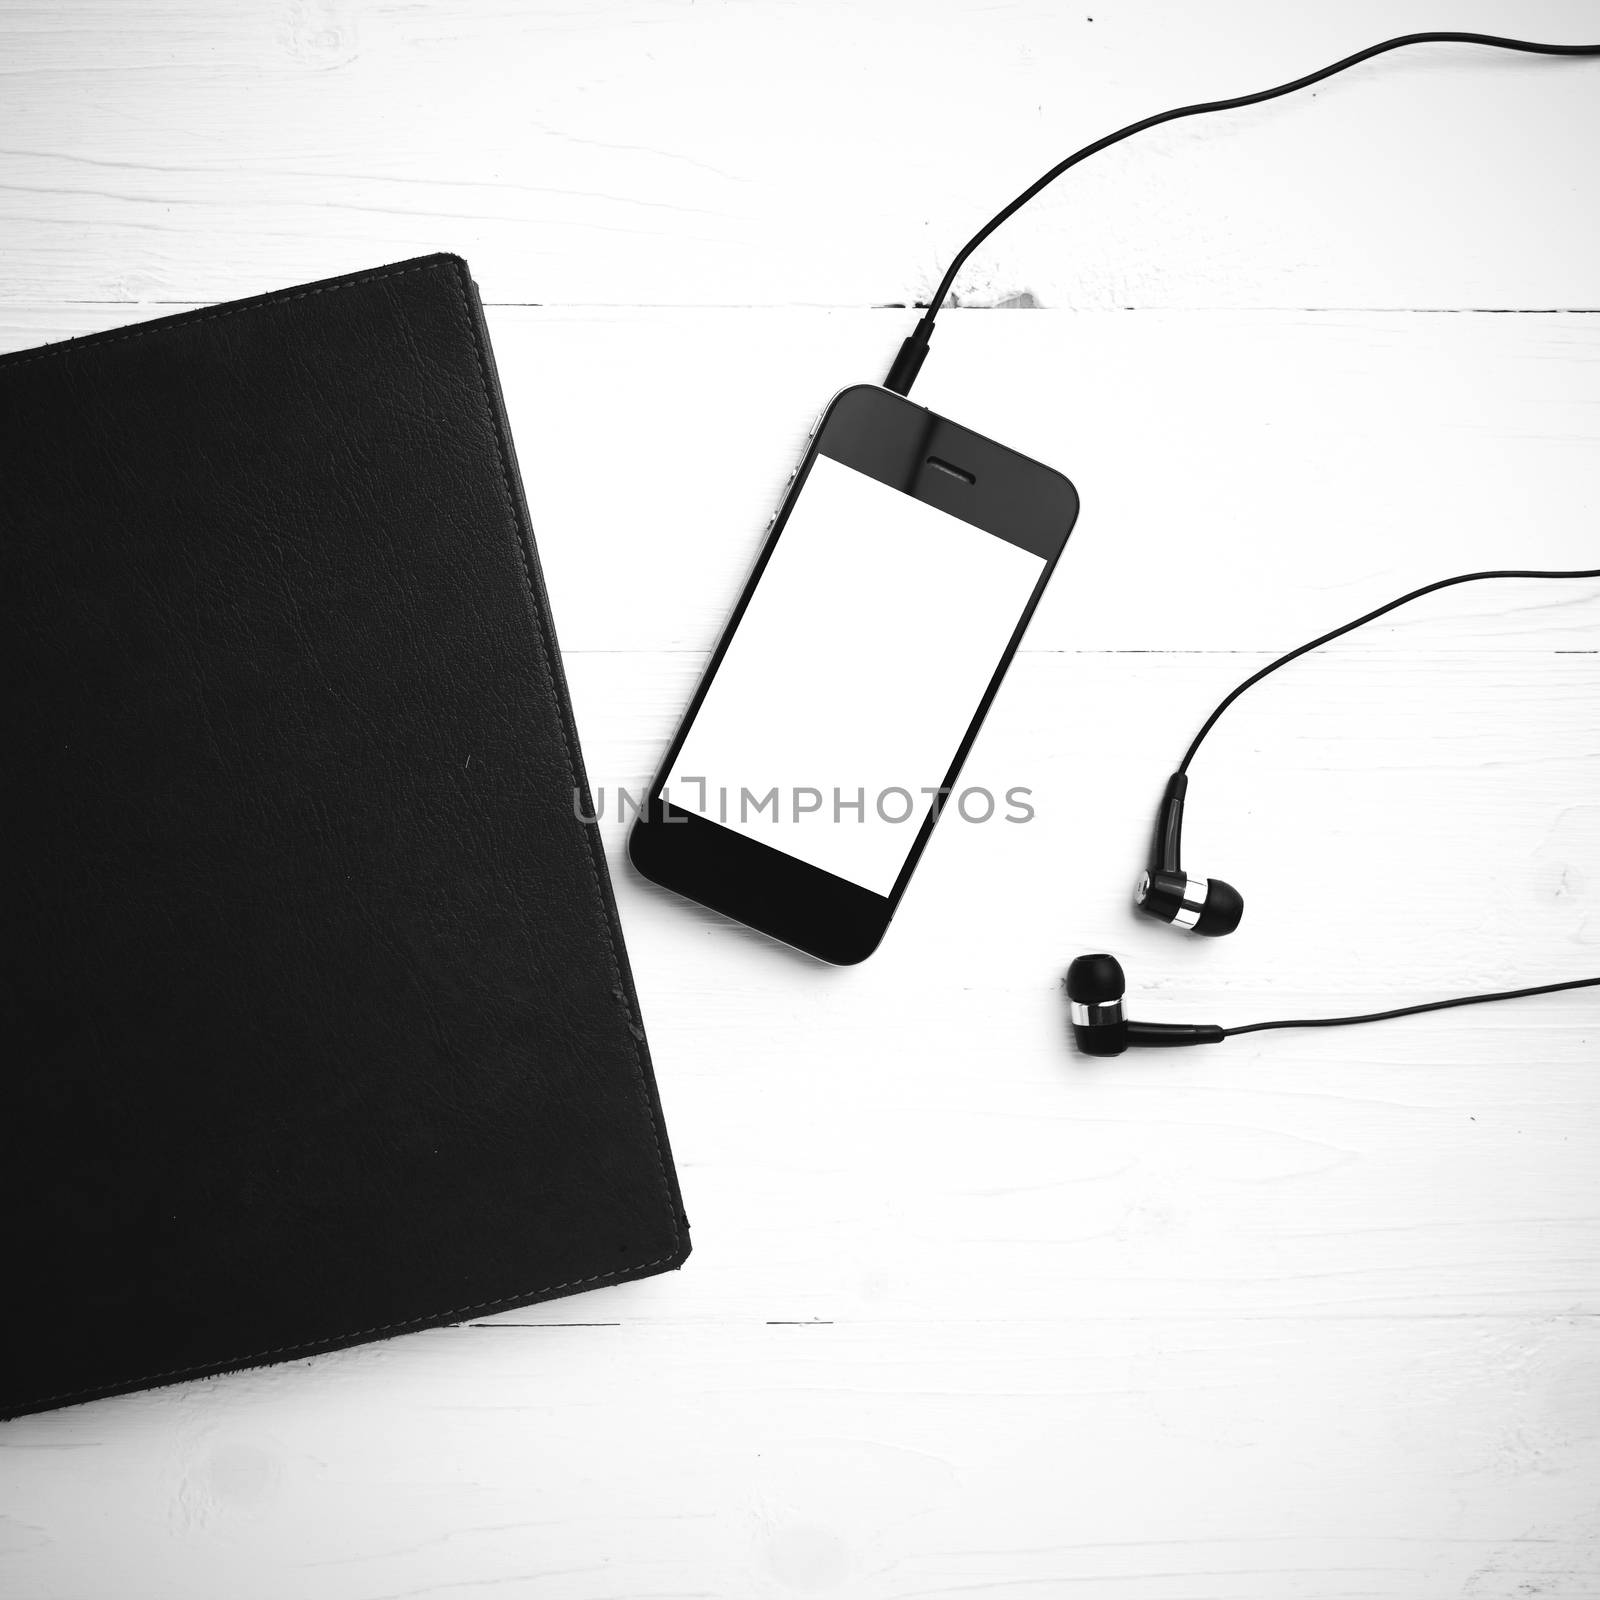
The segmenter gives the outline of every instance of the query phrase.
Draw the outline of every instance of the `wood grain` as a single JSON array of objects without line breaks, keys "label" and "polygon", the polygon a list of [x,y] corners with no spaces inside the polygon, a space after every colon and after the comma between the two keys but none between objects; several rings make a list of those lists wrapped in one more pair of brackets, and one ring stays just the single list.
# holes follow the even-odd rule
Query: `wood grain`
[{"label": "wood grain", "polygon": [[[1458,0],[1448,20],[1419,0],[1357,0],[1284,12],[1260,0],[1224,4],[878,3],[867,5],[604,0],[580,6],[306,0],[237,5],[171,0],[156,14],[103,0],[9,4],[0,9],[7,107],[0,167],[12,291],[70,299],[224,298],[446,246],[469,255],[490,298],[556,303],[868,305],[926,295],[954,247],[1001,203],[1073,148],[1152,111],[1283,82],[1389,34],[1444,25],[1575,41],[1595,31],[1589,0]],[[997,238],[962,287],[979,304],[1025,295],[1051,306],[1593,306],[1600,209],[1584,202],[1600,121],[1591,65],[1490,57],[1466,47],[1439,47],[1232,117],[1177,125],[1108,153]]]},{"label": "wood grain", "polygon": [[1081,949],[1118,950],[1136,1016],[1235,1023],[1600,972],[1600,585],[1482,585],[1434,597],[1266,682],[1230,711],[1195,765],[1190,858],[1240,886],[1249,910],[1235,938],[1206,945],[1135,920],[1128,901],[1160,783],[1212,703],[1269,656],[1431,577],[1485,565],[1599,565],[1600,210],[1590,202],[1600,69],[1445,53],[1390,61],[1298,101],[1158,134],[1092,166],[993,241],[942,324],[917,397],[1070,473],[1085,515],[964,775],[968,784],[1032,790],[1032,822],[943,825],[883,950],[860,969],[828,970],[638,881],[623,860],[615,792],[646,781],[699,672],[810,422],[835,388],[880,375],[952,242],[1068,147],[1162,105],[1258,86],[1405,28],[1448,25],[1577,40],[1600,27],[1592,3],[1264,5],[1115,5],[534,3],[0,4],[0,349],[17,348],[438,247],[466,253],[483,287],[591,773],[612,799],[603,824],[697,1246],[684,1273],[434,1333],[0,1427],[0,1592],[9,1600],[443,1600],[1113,1595],[1138,1600],[1600,1596],[1600,1012],[1584,994],[1357,1031],[1253,1036],[1174,1057],[1089,1063],[1069,1051],[1058,976]]}]

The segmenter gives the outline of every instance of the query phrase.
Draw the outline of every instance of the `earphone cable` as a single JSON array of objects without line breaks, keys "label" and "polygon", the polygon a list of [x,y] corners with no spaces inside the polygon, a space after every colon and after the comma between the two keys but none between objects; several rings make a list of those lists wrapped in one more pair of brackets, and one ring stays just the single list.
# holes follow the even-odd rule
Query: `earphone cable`
[{"label": "earphone cable", "polygon": [[[1550,570],[1525,570],[1511,569],[1464,574],[1440,580],[1412,591],[1281,656],[1240,684],[1217,706],[1193,740],[1178,770],[1185,772],[1204,738],[1229,706],[1250,687],[1289,662],[1417,598],[1453,586],[1481,580],[1509,578],[1557,579],[1600,577],[1600,569]],[[1497,1002],[1600,985],[1600,976],[1499,992],[1470,995],[1365,1014],[1325,1018],[1284,1019],[1251,1024],[1223,1030],[1225,1037],[1278,1029],[1349,1026],[1471,1005]]]},{"label": "earphone cable", "polygon": [[1141,132],[1175,120],[1255,105],[1305,88],[1387,52],[1420,44],[1459,43],[1515,52],[1557,57],[1600,56],[1600,44],[1552,44],[1470,32],[1426,31],[1395,37],[1368,47],[1327,66],[1292,81],[1246,95],[1179,107],[1136,121],[1077,150],[1041,176],[984,224],[955,255],[918,323],[904,341],[883,386],[902,395],[908,394],[926,355],[935,320],[960,271],[974,251],[1009,218],[1063,174],[1086,159]]},{"label": "earphone cable", "polygon": [[1231,690],[1210,714],[1192,740],[1177,769],[1178,773],[1186,773],[1201,744],[1227,709],[1249,689],[1287,664],[1415,600],[1447,588],[1477,581],[1508,579],[1600,579],[1600,568],[1588,569],[1508,569],[1486,570],[1452,576],[1417,588],[1303,644],[1272,661]]},{"label": "earphone cable", "polygon": [[1464,996],[1365,1014],[1334,1017],[1272,1020],[1222,1029],[1223,1037],[1231,1037],[1268,1030],[1333,1027],[1361,1024],[1466,1006],[1510,1000],[1600,985],[1600,976],[1505,991]]},{"label": "earphone cable", "polygon": [[[1177,771],[1185,774],[1199,746],[1226,710],[1248,689],[1284,665],[1422,596],[1461,584],[1492,579],[1567,579],[1600,578],[1600,568],[1564,570],[1506,569],[1461,574],[1424,585],[1322,635],[1277,658],[1235,687],[1217,706],[1194,737]],[[1500,1001],[1600,985],[1600,976],[1495,993],[1472,995],[1355,1016],[1267,1021],[1224,1030],[1225,1036],[1277,1029],[1346,1026],[1458,1007]]]}]

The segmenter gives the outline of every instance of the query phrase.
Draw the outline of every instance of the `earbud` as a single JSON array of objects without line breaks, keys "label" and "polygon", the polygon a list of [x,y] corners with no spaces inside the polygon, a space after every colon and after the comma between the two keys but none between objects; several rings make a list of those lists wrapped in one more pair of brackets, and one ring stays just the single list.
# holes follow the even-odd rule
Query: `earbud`
[{"label": "earbud", "polygon": [[1204,936],[1219,936],[1234,932],[1243,916],[1243,900],[1236,888],[1221,879],[1190,878],[1181,867],[1181,839],[1184,802],[1188,781],[1186,773],[1179,772],[1170,777],[1158,815],[1151,846],[1149,864],[1136,892],[1135,904],[1144,914]]},{"label": "earbud", "polygon": [[1243,905],[1242,896],[1232,885],[1221,879],[1192,878],[1181,872],[1175,874],[1147,871],[1141,877],[1135,898],[1136,906],[1147,915],[1203,936],[1222,936],[1235,931],[1242,917]]},{"label": "earbud", "polygon": [[1121,1054],[1127,1047],[1127,1024],[1123,1014],[1122,1002],[1125,991],[1125,976],[1119,962],[1108,953],[1082,955],[1071,962],[1064,979],[1069,1002],[1071,1026],[1079,1049],[1089,1055],[1110,1056]]},{"label": "earbud", "polygon": [[1170,1047],[1219,1042],[1226,1036],[1222,1028],[1215,1025],[1152,1024],[1129,1021],[1123,1015],[1125,977],[1120,963],[1108,953],[1081,955],[1070,964],[1065,979],[1073,1035],[1078,1048],[1086,1054],[1104,1057],[1119,1055],[1128,1048],[1142,1046]]}]

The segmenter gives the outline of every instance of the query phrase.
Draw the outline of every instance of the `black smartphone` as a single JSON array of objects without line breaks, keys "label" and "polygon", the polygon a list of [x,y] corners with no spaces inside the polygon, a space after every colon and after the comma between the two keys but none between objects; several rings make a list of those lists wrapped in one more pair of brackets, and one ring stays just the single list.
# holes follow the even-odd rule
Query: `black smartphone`
[{"label": "black smartphone", "polygon": [[[1079,497],[1064,475],[877,386],[842,390],[824,412],[770,527],[762,550],[630,833],[629,855],[645,877],[831,963],[859,963],[878,946],[1076,520]],[[964,815],[979,821],[984,801],[960,795]]]}]

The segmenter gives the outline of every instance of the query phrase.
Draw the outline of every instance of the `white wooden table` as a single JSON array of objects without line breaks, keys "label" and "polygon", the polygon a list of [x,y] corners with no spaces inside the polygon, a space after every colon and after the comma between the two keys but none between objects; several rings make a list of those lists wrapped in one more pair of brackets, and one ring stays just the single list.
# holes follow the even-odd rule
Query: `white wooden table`
[{"label": "white wooden table", "polygon": [[[968,767],[972,782],[1035,790],[1028,826],[944,824],[884,948],[860,969],[828,971],[638,882],[607,837],[697,1249],[681,1274],[308,1361],[0,1426],[0,1592],[10,1600],[378,1600],[382,1597],[1116,1596],[1120,1600],[1600,1596],[1600,1006],[1585,993],[1344,1033],[1250,1036],[1211,1050],[1091,1064],[1071,1054],[1057,978],[1072,954],[1107,947],[1124,956],[1136,1016],[1224,1022],[1342,1010],[1600,972],[1600,585],[1481,585],[1439,596],[1280,675],[1239,703],[1195,765],[1191,861],[1240,885],[1250,908],[1237,937],[1203,945],[1134,919],[1128,900],[1163,779],[1211,703],[1266,657],[1428,578],[1492,564],[1595,565],[1600,558],[1600,67],[1437,49],[1385,60],[1300,98],[1143,137],[1069,177],[981,252],[941,328],[917,398],[1067,470],[1083,494],[1082,522]],[[879,376],[950,251],[993,208],[1074,145],[1153,109],[1274,83],[1395,31],[1445,25],[1571,40],[1600,37],[1600,6],[1583,0],[1196,4],[571,0],[0,2],[0,347],[13,348],[446,247],[466,254],[484,291],[594,782],[639,787],[661,752],[813,415],[836,387]]]}]

